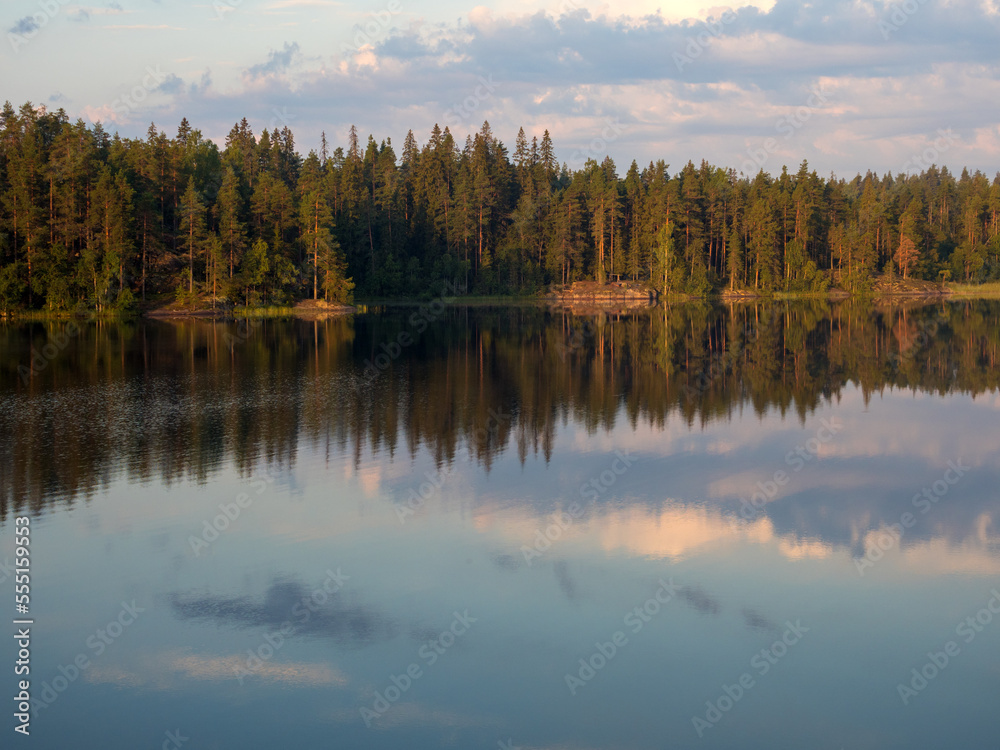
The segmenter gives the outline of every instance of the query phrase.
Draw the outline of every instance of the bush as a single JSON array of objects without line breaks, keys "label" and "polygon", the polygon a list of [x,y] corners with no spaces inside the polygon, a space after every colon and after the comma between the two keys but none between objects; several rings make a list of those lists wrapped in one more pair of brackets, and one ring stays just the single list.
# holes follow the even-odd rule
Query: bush
[{"label": "bush", "polygon": [[708,278],[705,266],[701,263],[695,263],[691,271],[691,275],[687,280],[685,286],[686,293],[695,296],[703,296],[709,292],[711,288],[711,284]]},{"label": "bush", "polygon": [[188,291],[188,290],[182,281],[175,289],[175,298],[178,303],[185,307],[194,307],[197,305],[198,299],[197,295],[193,292]]},{"label": "bush", "polygon": [[114,305],[114,310],[118,315],[125,316],[130,316],[136,314],[137,310],[137,302],[131,290],[126,286],[117,296]]},{"label": "bush", "polygon": [[22,300],[27,287],[21,279],[23,268],[23,263],[12,263],[0,268],[0,312],[7,313],[17,308]]}]

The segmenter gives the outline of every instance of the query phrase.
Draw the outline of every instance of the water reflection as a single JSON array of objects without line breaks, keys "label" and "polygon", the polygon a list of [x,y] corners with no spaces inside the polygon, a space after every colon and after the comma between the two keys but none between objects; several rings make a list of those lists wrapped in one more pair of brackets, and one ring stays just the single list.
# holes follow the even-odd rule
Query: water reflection
[{"label": "water reflection", "polygon": [[[955,548],[970,540],[994,543],[997,470],[991,462],[1000,447],[996,421],[1000,305],[985,302],[881,307],[859,302],[682,307],[634,314],[580,317],[533,308],[452,308],[433,326],[417,335],[407,307],[330,321],[263,321],[240,325],[199,321],[89,325],[42,368],[25,377],[24,364],[64,327],[59,323],[0,328],[4,367],[0,414],[3,473],[0,483],[0,518],[15,509],[74,504],[122,477],[133,483],[209,482],[227,462],[248,476],[260,465],[293,467],[301,451],[353,455],[352,477],[370,497],[378,494],[397,454],[403,466],[423,448],[435,458],[427,479],[433,492],[466,459],[489,469],[503,451],[551,459],[562,435],[610,435],[617,424],[628,424],[636,451],[661,458],[671,501],[663,508],[658,473],[622,507],[604,507],[606,489],[599,482],[579,495],[596,500],[587,523],[600,531],[600,548],[673,558],[737,537],[778,539],[787,556],[821,557],[837,544],[863,555],[871,531],[897,522],[912,505],[913,482],[899,489],[895,475],[919,477],[923,467],[958,458],[978,463],[963,503],[942,503],[931,521],[906,530],[904,547],[934,539]],[[844,439],[788,441],[789,429],[760,429],[767,414],[791,415],[804,427],[822,406],[887,396],[894,414],[874,425],[848,413]],[[925,429],[939,401],[923,394],[979,396],[994,406],[963,415],[962,430],[946,421],[936,430]],[[527,493],[518,518],[504,517],[508,529],[564,503],[564,486],[550,494]],[[571,475],[588,476],[587,458],[570,445],[560,460]],[[422,482],[391,490],[416,498]],[[727,428],[706,441],[706,428],[721,421]],[[489,498],[479,498],[474,513],[489,516]],[[361,460],[366,453],[388,456],[390,464]],[[747,501],[757,495],[762,502],[747,515]],[[912,402],[897,406],[900,393],[913,393]],[[774,484],[775,472],[787,474],[787,483]]]},{"label": "water reflection", "polygon": [[[587,318],[535,308],[455,308],[413,338],[408,307],[322,322],[267,321],[248,327],[199,321],[90,325],[27,379],[17,371],[61,324],[1,327],[0,523],[9,524],[12,511],[32,513],[39,529],[34,585],[47,596],[39,614],[37,680],[49,684],[82,652],[91,664],[39,717],[39,746],[152,747],[179,724],[194,748],[284,748],[292,735],[306,747],[496,747],[502,740],[526,748],[986,747],[993,738],[999,627],[977,636],[914,711],[902,713],[895,685],[985,602],[1000,570],[998,384],[999,304],[896,305],[814,303],[694,307]],[[701,738],[691,721],[748,669],[761,684]],[[100,654],[86,644],[125,599],[145,609],[136,625]],[[620,630],[626,639],[613,663],[571,693],[564,679]],[[771,673],[754,672],[749,661],[800,621],[808,631]],[[369,727],[358,709],[373,706],[413,663],[421,674]],[[476,623],[444,651],[424,651],[464,612]],[[253,499],[235,512],[240,492]]]},{"label": "water reflection", "polygon": [[344,595],[316,596],[316,590],[307,589],[301,582],[290,580],[275,580],[266,588],[261,602],[249,597],[234,597],[211,595],[173,594],[170,599],[175,616],[182,620],[210,621],[216,625],[263,629],[280,631],[283,626],[297,635],[327,638],[340,645],[360,646],[395,637],[396,628],[390,618],[380,611],[356,602],[347,601]]}]

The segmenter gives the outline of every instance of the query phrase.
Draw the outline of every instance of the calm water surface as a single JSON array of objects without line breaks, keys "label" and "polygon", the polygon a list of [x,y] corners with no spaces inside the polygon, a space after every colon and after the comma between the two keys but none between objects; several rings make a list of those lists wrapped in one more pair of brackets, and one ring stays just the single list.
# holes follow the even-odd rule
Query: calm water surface
[{"label": "calm water surface", "polygon": [[[0,326],[0,561],[12,561],[15,516],[32,518],[32,719],[29,746],[39,748],[619,748],[1000,748],[1000,429],[1000,305],[991,303],[890,306],[816,304],[676,308],[631,315],[575,316],[533,308],[391,307],[331,321],[89,323],[73,335],[65,323]],[[12,616],[14,581],[0,571],[3,612]],[[1,656],[8,691],[17,650],[11,642]],[[8,706],[2,746],[18,742]]]}]

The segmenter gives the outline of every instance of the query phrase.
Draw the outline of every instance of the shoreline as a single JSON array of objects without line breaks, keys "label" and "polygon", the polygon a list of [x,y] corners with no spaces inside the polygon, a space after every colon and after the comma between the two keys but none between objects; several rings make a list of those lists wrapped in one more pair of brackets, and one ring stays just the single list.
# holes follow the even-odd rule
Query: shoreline
[{"label": "shoreline", "polygon": [[[903,302],[919,302],[1000,300],[1000,284],[986,283],[980,289],[973,285],[938,286],[913,289],[877,289],[863,293],[852,293],[838,288],[820,292],[764,292],[723,290],[699,296],[677,293],[665,297],[652,292],[639,294],[632,291],[619,294],[613,289],[599,289],[592,293],[552,292],[533,296],[517,295],[471,295],[454,299],[449,306],[529,306],[536,305],[560,308],[615,311],[649,309],[662,304],[681,304],[698,302],[724,304],[760,302],[821,301],[837,302],[854,299],[882,302],[897,300]],[[156,307],[129,314],[82,314],[70,311],[48,312],[42,310],[0,313],[0,323],[89,319],[108,321],[119,321],[140,319],[161,320],[200,320],[235,321],[256,318],[262,319],[295,318],[303,320],[315,320],[349,316],[373,307],[416,306],[429,304],[429,300],[416,298],[360,300],[353,305],[314,304],[313,300],[300,301],[293,306],[269,306],[221,309],[203,308]]]}]

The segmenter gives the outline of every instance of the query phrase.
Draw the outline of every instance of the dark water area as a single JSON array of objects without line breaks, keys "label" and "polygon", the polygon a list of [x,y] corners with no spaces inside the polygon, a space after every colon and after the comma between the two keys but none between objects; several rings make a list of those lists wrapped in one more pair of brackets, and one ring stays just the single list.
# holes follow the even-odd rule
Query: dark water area
[{"label": "dark water area", "polygon": [[[14,518],[31,519],[32,747],[324,748],[994,748],[1000,744],[995,701],[1000,690],[1000,302],[884,304],[814,302],[717,305],[690,304],[621,314],[579,315],[538,307],[388,306],[330,320],[53,322],[0,325],[0,600],[14,602]],[[13,644],[7,683],[16,694]]]}]

